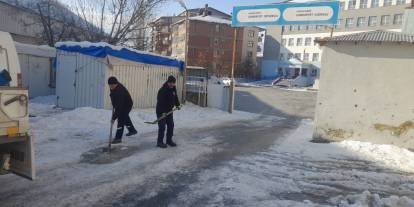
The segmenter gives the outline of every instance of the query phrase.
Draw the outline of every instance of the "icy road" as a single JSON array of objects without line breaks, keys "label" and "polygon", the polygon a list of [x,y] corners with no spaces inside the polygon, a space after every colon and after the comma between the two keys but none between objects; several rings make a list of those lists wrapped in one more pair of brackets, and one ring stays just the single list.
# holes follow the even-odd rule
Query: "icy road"
[{"label": "icy road", "polygon": [[[10,175],[0,177],[0,206],[170,206],[174,207],[189,206],[331,206],[352,207],[379,206],[408,207],[414,205],[414,153],[397,147],[350,141],[330,144],[318,144],[309,142],[312,134],[313,121],[306,118],[312,116],[312,104],[315,94],[308,92],[281,91],[277,89],[243,88],[237,92],[238,109],[255,113],[240,112],[230,115],[214,109],[205,109],[189,105],[175,115],[177,128],[175,138],[180,147],[163,150],[155,148],[155,127],[142,123],[154,118],[152,110],[138,110],[131,115],[141,132],[138,136],[126,139],[124,144],[116,147],[111,155],[101,152],[107,141],[109,111],[87,108],[65,111],[54,109],[46,98],[34,100],[31,105],[31,113],[37,116],[31,119],[32,133],[36,140],[36,155],[38,179],[32,182]],[[274,97],[279,96],[292,99],[291,103]]]}]

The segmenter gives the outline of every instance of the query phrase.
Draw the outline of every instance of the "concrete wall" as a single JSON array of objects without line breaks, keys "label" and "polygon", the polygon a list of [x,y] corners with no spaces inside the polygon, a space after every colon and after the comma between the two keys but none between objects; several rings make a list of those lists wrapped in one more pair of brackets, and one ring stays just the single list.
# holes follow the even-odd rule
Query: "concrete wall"
[{"label": "concrete wall", "polygon": [[369,44],[339,43],[338,45],[330,44],[324,47],[316,113],[314,139],[319,140],[339,141],[349,139],[384,144],[392,144],[403,147],[414,149],[414,98],[413,94],[414,82],[414,72],[412,66],[414,62],[414,45],[402,44]]}]

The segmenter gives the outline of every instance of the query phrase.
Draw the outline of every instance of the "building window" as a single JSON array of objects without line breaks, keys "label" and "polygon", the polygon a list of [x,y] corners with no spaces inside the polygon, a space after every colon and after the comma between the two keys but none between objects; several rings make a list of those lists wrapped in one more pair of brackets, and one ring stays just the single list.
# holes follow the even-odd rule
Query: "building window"
[{"label": "building window", "polygon": [[353,26],[354,22],[352,21],[355,19],[351,18],[347,18],[345,23],[345,27],[347,28],[351,28]]},{"label": "building window", "polygon": [[309,61],[309,53],[304,53],[303,61]]},{"label": "building window", "polygon": [[393,24],[396,25],[401,25],[403,20],[403,14],[395,14],[394,17]]},{"label": "building window", "polygon": [[248,36],[251,37],[255,37],[255,31],[251,30],[248,31]]},{"label": "building window", "polygon": [[282,52],[280,55],[280,60],[282,60],[283,62],[284,58],[284,54]]},{"label": "building window", "polygon": [[384,0],[384,4],[382,5],[387,6],[391,6],[392,4],[392,0]]},{"label": "building window", "polygon": [[219,57],[220,55],[220,51],[218,50],[214,50],[214,57]]},{"label": "building window", "polygon": [[382,16],[381,17],[381,25],[389,25],[391,22],[391,16],[389,15],[384,15]]},{"label": "building window", "polygon": [[364,17],[358,17],[357,22],[357,27],[363,27],[366,23],[365,24],[366,18]]},{"label": "building window", "polygon": [[289,61],[292,57],[293,59],[293,53],[289,53],[288,55],[288,59]]},{"label": "building window", "polygon": [[361,9],[368,8],[368,0],[360,0],[360,7],[359,8]]},{"label": "building window", "polygon": [[348,10],[352,10],[355,9],[356,5],[356,0],[349,0],[348,5]]},{"label": "building window", "polygon": [[294,38],[289,38],[288,46],[294,46]]},{"label": "building window", "polygon": [[371,27],[375,27],[377,24],[377,16],[370,16],[368,22],[368,26]]},{"label": "building window", "polygon": [[282,45],[285,46],[286,46],[286,39],[284,37],[282,40]]},{"label": "building window", "polygon": [[252,41],[248,41],[248,47],[254,47],[254,42]]},{"label": "building window", "polygon": [[342,19],[338,19],[337,22],[337,24],[335,26],[336,29],[340,29],[341,27],[341,25],[343,20]]},{"label": "building window", "polygon": [[308,30],[315,30],[315,25],[308,25]]},{"label": "building window", "polygon": [[214,40],[214,45],[217,46],[218,46],[219,41],[216,37]]},{"label": "building window", "polygon": [[309,38],[305,38],[305,46],[311,46],[312,38],[308,37]]},{"label": "building window", "polygon": [[313,53],[312,61],[314,62],[318,62],[319,60],[319,53]]},{"label": "building window", "polygon": [[406,4],[406,0],[397,0],[396,3],[397,5],[401,5]]},{"label": "building window", "polygon": [[307,72],[307,68],[302,68],[301,72],[301,76],[306,77],[308,76]]},{"label": "building window", "polygon": [[371,4],[371,8],[374,8],[379,7],[379,0],[372,0]]},{"label": "building window", "polygon": [[216,32],[220,32],[220,25],[216,24],[218,25],[215,25],[215,30]]},{"label": "building window", "polygon": [[294,29],[293,25],[290,25],[289,27],[289,31],[294,31]]},{"label": "building window", "polygon": [[247,56],[249,57],[253,57],[253,52],[252,51],[248,51]]},{"label": "building window", "polygon": [[295,57],[296,59],[301,60],[301,53],[295,53]]},{"label": "building window", "polygon": [[297,38],[296,46],[302,46],[303,44],[303,38]]},{"label": "building window", "polygon": [[345,2],[340,2],[340,10],[343,10],[341,11],[345,10]]},{"label": "building window", "polygon": [[322,25],[316,25],[316,30],[323,30],[324,28],[324,26]]}]

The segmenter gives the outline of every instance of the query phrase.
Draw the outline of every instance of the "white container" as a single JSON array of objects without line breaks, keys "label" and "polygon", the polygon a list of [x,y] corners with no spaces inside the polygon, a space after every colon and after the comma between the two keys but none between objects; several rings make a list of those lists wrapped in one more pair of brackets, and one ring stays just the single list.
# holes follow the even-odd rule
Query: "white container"
[{"label": "white container", "polygon": [[55,93],[54,86],[54,78],[53,59],[56,55],[56,51],[53,47],[32,45],[15,42],[16,50],[17,51],[21,68],[22,78],[22,85],[28,88],[30,98],[40,96],[44,96],[51,95]]},{"label": "white container", "polygon": [[58,106],[64,108],[70,109],[80,107],[89,107],[110,109],[112,107],[109,96],[109,88],[107,84],[107,79],[113,75],[129,90],[134,102],[134,108],[148,108],[155,107],[158,90],[166,81],[169,75],[174,75],[177,79],[177,94],[181,101],[182,93],[183,79],[179,68],[170,66],[142,63],[111,56],[107,56],[103,58],[87,55],[77,52],[69,52],[57,49],[57,79],[56,94],[58,98]]}]

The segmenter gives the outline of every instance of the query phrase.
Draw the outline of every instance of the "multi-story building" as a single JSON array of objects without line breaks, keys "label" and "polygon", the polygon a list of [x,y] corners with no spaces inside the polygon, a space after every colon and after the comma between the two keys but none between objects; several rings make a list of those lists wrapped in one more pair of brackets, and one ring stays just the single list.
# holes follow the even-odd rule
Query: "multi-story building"
[{"label": "multi-story building", "polygon": [[172,24],[184,19],[186,17],[180,16],[163,16],[151,23],[152,30],[151,39],[152,37],[151,43],[152,41],[152,52],[163,55],[167,56],[171,56],[172,48],[172,42],[171,38],[172,32]]},{"label": "multi-story building", "polygon": [[[410,0],[340,0],[340,11],[337,25],[291,25],[282,27],[280,36],[274,38],[279,40],[281,44],[280,49],[275,51],[271,50],[265,51],[273,54],[274,61],[278,66],[274,67],[273,74],[269,73],[269,69],[265,70],[267,71],[266,77],[275,76],[295,77],[299,75],[304,74],[315,77],[320,66],[321,56],[322,51],[318,44],[315,43],[315,40],[320,38],[343,35],[360,32],[378,30],[401,31],[404,9],[409,6]],[[296,59],[305,64],[309,73],[298,70],[298,64],[291,61],[292,59]]]},{"label": "multi-story building", "polygon": [[[176,16],[163,16],[157,19],[153,22],[150,25],[152,29],[152,37],[151,41],[152,45],[152,52],[167,56],[171,56],[172,50],[172,38],[171,40],[172,32],[172,25],[179,21],[183,20],[187,16],[185,11]],[[210,7],[206,4],[205,8],[201,8],[189,9],[188,13],[190,17],[198,16],[203,15],[207,10],[207,15],[221,18],[226,19],[231,19],[231,16],[225,13]]]},{"label": "multi-story building", "polygon": [[[232,63],[232,59],[234,30],[231,26],[230,16],[226,19],[214,16],[208,16],[206,13],[201,16],[194,16],[189,18],[188,45],[188,56],[187,64],[193,66],[201,66],[207,68],[211,74],[223,76],[230,74]],[[236,65],[235,75],[254,76],[260,75],[257,69],[257,52],[259,28],[254,27],[238,28],[237,40]],[[185,61],[185,37],[187,33],[184,20],[174,23],[172,37],[172,56]]]}]

